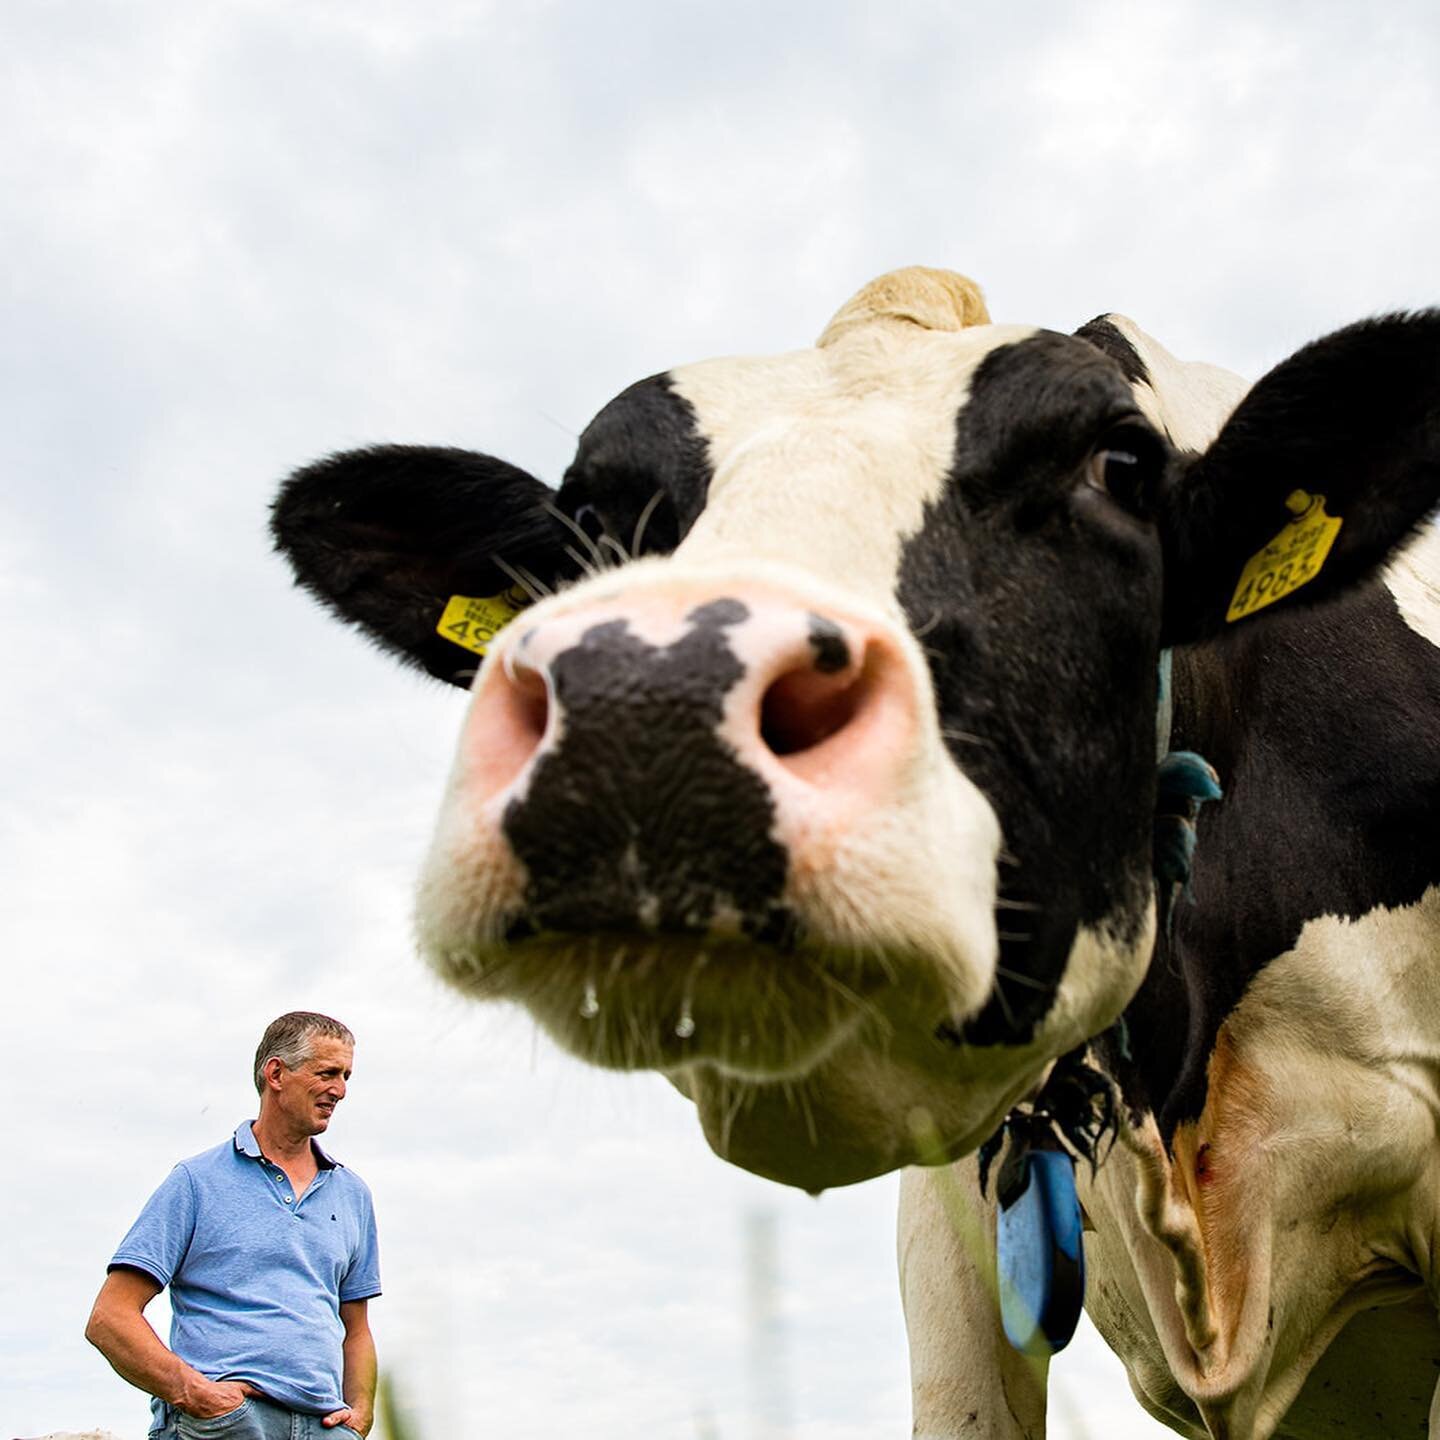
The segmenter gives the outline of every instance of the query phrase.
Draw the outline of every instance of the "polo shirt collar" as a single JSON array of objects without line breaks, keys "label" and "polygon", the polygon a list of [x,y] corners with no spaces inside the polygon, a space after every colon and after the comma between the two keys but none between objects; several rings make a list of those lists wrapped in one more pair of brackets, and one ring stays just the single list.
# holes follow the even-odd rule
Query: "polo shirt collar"
[{"label": "polo shirt collar", "polygon": [[[265,1158],[253,1133],[253,1121],[248,1120],[239,1124],[234,1133],[234,1146],[237,1152],[256,1160],[261,1160]],[[326,1170],[341,1168],[340,1163],[325,1152],[316,1140],[312,1137],[311,1144],[319,1168]]]}]

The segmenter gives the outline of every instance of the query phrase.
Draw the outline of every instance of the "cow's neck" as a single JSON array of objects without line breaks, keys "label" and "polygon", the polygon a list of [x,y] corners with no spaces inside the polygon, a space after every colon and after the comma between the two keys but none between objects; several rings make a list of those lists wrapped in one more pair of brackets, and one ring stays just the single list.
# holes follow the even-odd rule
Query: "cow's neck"
[{"label": "cow's neck", "polygon": [[[1415,905],[1440,878],[1440,862],[1431,819],[1440,791],[1440,651],[1401,610],[1387,585],[1376,580],[1330,607],[1292,612],[1264,631],[1239,631],[1175,656],[1172,747],[1199,750],[1219,771],[1226,798],[1203,813],[1190,897],[1179,904],[1171,938],[1161,937],[1146,980],[1126,1015],[1132,1064],[1127,1091],[1153,1111],[1167,1147],[1178,1124],[1202,1112],[1217,1033],[1257,973],[1293,947],[1305,922],[1328,914],[1356,920],[1377,908]],[[1374,763],[1383,745],[1386,765]]]},{"label": "cow's neck", "polygon": [[[1137,1114],[1124,1129],[1130,1164],[1101,1167],[1105,1209],[1132,1224],[1131,1256],[1170,1369],[1218,1433],[1251,1423],[1259,1407],[1287,1405],[1309,1369],[1301,1354],[1320,1350],[1362,1306],[1408,1295],[1420,1283],[1399,1263],[1412,1187],[1440,1183],[1416,1171],[1440,1100],[1440,1019],[1429,1000],[1429,935],[1440,935],[1440,856],[1431,819],[1440,791],[1440,588],[1433,583],[1440,543],[1427,535],[1380,580],[1329,607],[1282,616],[1268,632],[1234,632],[1219,643],[1175,655],[1173,746],[1199,750],[1220,770],[1226,799],[1203,812],[1192,888],[1126,1016],[1130,1058],[1117,1068]],[[1336,1105],[1353,1119],[1343,1163],[1314,1167],[1315,1104]],[[1327,1219],[1343,1205],[1365,1229],[1358,1248]],[[1300,1293],[1324,1296],[1322,1326],[1286,1299]]]}]

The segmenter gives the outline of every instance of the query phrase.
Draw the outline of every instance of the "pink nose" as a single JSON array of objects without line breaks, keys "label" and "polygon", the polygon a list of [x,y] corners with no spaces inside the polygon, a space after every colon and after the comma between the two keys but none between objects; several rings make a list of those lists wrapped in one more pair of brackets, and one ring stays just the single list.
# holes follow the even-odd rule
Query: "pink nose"
[{"label": "pink nose", "polygon": [[[547,757],[575,766],[574,785],[592,784],[604,794],[605,736],[632,761],[637,750],[655,755],[659,773],[683,784],[687,740],[707,731],[768,786],[783,840],[814,834],[891,795],[916,746],[918,684],[897,636],[880,623],[817,613],[797,598],[736,583],[718,597],[680,585],[657,587],[594,603],[526,627],[523,618],[505,647],[485,665],[476,689],[463,746],[468,801],[483,810],[523,796],[533,771]],[[724,795],[690,796],[694,803],[724,805]],[[582,749],[577,732],[592,736]]]}]

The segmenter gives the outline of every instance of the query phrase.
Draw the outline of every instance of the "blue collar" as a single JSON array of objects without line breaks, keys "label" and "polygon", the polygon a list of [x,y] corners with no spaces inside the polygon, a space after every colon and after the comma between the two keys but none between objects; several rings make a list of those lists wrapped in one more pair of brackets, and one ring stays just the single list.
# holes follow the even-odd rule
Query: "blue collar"
[{"label": "blue collar", "polygon": [[[253,1121],[248,1120],[239,1124],[234,1133],[234,1146],[236,1151],[252,1159],[264,1161],[266,1159],[253,1133]],[[326,1154],[317,1141],[312,1136],[311,1145],[318,1167],[323,1170],[342,1168],[341,1163]]]}]

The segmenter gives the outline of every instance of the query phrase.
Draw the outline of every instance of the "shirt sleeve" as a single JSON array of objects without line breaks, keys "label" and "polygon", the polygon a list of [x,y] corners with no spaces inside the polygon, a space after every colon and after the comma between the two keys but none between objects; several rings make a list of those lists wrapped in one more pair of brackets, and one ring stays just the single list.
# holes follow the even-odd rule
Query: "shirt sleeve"
[{"label": "shirt sleeve", "polygon": [[372,1199],[368,1188],[358,1177],[354,1177],[361,1191],[360,1202],[361,1219],[359,1240],[339,1288],[339,1299],[341,1303],[373,1298],[381,1294],[378,1248],[378,1237]]},{"label": "shirt sleeve", "polygon": [[151,1275],[162,1287],[169,1284],[184,1258],[194,1233],[196,1206],[193,1182],[184,1164],[175,1167],[146,1203],[139,1216],[122,1240],[107,1269],[123,1266],[139,1269]]}]

